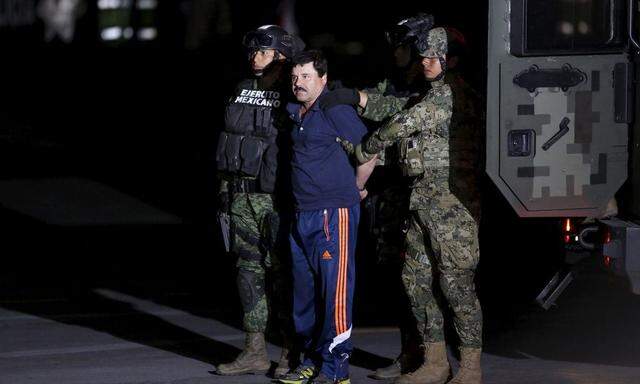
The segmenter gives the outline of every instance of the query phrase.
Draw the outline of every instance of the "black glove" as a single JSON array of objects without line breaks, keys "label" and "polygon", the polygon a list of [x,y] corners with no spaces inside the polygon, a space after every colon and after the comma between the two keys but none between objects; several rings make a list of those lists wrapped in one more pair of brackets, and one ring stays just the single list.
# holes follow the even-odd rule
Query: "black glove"
[{"label": "black glove", "polygon": [[321,95],[318,101],[321,109],[327,110],[337,105],[346,105],[357,106],[360,102],[360,97],[359,93],[357,89],[351,88],[338,88]]}]

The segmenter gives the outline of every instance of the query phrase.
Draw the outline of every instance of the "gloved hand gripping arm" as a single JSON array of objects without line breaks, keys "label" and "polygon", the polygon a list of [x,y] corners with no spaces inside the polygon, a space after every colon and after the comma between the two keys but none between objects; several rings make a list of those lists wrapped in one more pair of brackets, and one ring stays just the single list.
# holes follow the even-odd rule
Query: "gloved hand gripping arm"
[{"label": "gloved hand gripping arm", "polygon": [[386,148],[393,144],[396,139],[403,137],[399,134],[402,129],[398,124],[394,124],[392,119],[388,124],[374,132],[367,140],[355,147],[355,154],[358,161],[362,164],[366,163],[373,159],[378,154],[382,152]]},{"label": "gloved hand gripping arm", "polygon": [[[446,87],[438,91],[438,93],[433,93],[411,108],[400,112],[396,114],[381,128],[374,132],[372,136],[355,148],[355,153],[357,158],[360,163],[364,163],[371,159],[374,154],[378,153],[395,142],[400,139],[409,137],[420,131],[429,131],[436,132],[439,125],[442,128],[449,128],[445,123],[450,120],[452,108],[452,100],[450,88]],[[448,131],[439,133],[448,135]]]}]

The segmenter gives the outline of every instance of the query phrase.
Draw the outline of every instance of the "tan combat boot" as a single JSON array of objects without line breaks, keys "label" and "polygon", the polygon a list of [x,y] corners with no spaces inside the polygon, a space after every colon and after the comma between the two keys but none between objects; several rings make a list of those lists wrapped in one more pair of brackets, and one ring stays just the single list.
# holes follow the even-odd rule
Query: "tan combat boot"
[{"label": "tan combat boot", "polygon": [[267,355],[264,333],[247,333],[245,340],[245,348],[233,363],[221,364],[217,367],[216,373],[220,375],[264,374],[267,373],[271,365]]},{"label": "tan combat boot", "polygon": [[448,384],[482,384],[481,361],[481,348],[462,348],[461,350],[461,357],[460,368],[456,375]]},{"label": "tan combat boot", "polygon": [[418,369],[410,373],[402,375],[395,380],[393,384],[444,384],[450,376],[451,369],[447,359],[447,354],[445,342],[439,342],[435,343],[425,343],[425,361]]},{"label": "tan combat boot", "polygon": [[277,366],[274,372],[274,378],[277,379],[282,377],[288,373],[290,369],[290,356],[291,350],[287,346],[283,346],[282,349],[280,358]]}]

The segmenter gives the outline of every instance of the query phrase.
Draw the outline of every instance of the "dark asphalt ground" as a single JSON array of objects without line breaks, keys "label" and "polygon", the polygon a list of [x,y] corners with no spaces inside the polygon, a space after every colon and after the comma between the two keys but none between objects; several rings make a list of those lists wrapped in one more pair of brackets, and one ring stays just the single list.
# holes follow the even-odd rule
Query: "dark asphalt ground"
[{"label": "dark asphalt ground", "polygon": [[[29,215],[9,209],[2,209],[4,249],[0,286],[0,384],[46,384],[257,383],[270,382],[266,376],[222,377],[212,374],[216,363],[229,361],[239,352],[243,339],[233,277],[233,261],[221,253],[212,228],[186,223],[176,217],[102,186],[98,187],[79,178],[61,183],[66,187],[47,185],[50,205],[42,204],[39,210],[32,208]],[[518,285],[502,286],[527,277],[527,270],[491,272],[484,268],[478,281],[485,314],[485,351],[483,355],[485,383],[640,383],[640,297],[630,294],[624,281],[607,274],[593,257],[578,264],[578,277],[548,312],[534,306]],[[389,268],[380,268],[360,254],[359,281],[356,296],[353,367],[353,383],[375,382],[367,377],[376,367],[387,365],[399,350],[398,314],[399,306]],[[113,206],[128,205],[126,216],[118,209],[101,213],[105,221],[117,224],[91,223],[74,214],[75,223],[64,223],[63,212],[90,204],[96,195]],[[55,188],[77,188],[85,192],[74,198],[76,208],[57,200]],[[21,196],[42,193],[42,185],[31,181],[31,190],[24,189]],[[273,361],[280,356],[276,338],[268,349]],[[149,217],[165,220],[163,225],[144,224]],[[450,352],[450,359],[456,366],[456,356]],[[4,207],[12,200],[4,196]]]}]

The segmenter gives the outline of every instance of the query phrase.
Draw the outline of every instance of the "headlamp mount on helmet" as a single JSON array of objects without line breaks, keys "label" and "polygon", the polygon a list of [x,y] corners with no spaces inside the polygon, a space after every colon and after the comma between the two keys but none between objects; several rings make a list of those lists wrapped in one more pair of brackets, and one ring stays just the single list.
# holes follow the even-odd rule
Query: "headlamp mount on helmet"
[{"label": "headlamp mount on helmet", "polygon": [[424,13],[420,13],[416,16],[402,20],[385,32],[386,39],[392,47],[396,48],[402,45],[407,45],[415,42],[418,37],[419,36],[426,33],[433,27],[434,21],[434,16]]}]

